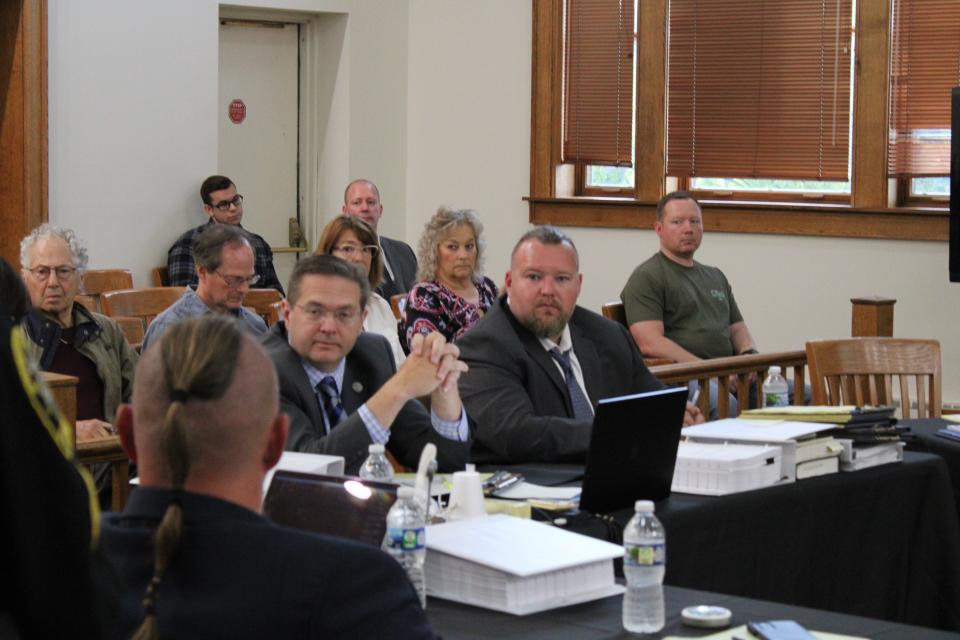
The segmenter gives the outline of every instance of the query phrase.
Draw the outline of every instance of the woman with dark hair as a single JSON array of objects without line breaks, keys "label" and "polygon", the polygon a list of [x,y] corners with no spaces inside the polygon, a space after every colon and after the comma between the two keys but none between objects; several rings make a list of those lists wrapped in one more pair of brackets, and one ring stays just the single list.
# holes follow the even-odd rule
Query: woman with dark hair
[{"label": "woman with dark hair", "polygon": [[363,324],[363,330],[384,336],[390,344],[398,369],[406,357],[399,341],[396,318],[393,313],[389,302],[375,292],[383,278],[383,258],[380,252],[377,234],[363,219],[347,215],[335,218],[328,223],[322,232],[316,251],[316,255],[333,255],[357,266],[369,280],[371,293],[366,307],[366,317]]}]

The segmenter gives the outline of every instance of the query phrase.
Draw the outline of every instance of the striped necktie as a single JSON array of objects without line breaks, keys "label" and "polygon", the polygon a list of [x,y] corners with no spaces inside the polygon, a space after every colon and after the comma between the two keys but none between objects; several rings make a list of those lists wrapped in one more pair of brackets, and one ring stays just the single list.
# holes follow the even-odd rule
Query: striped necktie
[{"label": "striped necktie", "polygon": [[316,391],[320,398],[322,407],[328,419],[328,432],[339,424],[343,415],[343,408],[336,382],[333,376],[325,376],[316,386]]},{"label": "striped necktie", "polygon": [[550,349],[550,354],[553,358],[560,366],[563,371],[566,384],[574,412],[574,417],[579,421],[593,422],[593,409],[591,404],[585,395],[578,382],[574,373],[570,359],[570,350],[562,352],[557,348]]}]

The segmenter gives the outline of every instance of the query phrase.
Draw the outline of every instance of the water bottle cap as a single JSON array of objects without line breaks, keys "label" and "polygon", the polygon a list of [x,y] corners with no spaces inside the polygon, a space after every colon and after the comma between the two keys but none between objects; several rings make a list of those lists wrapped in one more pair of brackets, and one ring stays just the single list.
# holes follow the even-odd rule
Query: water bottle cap
[{"label": "water bottle cap", "polygon": [[382,454],[385,452],[385,448],[383,444],[370,444],[367,451],[371,454]]},{"label": "water bottle cap", "polygon": [[772,374],[780,374],[781,372],[781,367],[777,366],[773,366],[769,367],[769,373]]},{"label": "water bottle cap", "polygon": [[397,495],[399,499],[409,499],[414,497],[415,493],[415,488],[408,486],[400,486],[397,491]]},{"label": "water bottle cap", "polygon": [[638,500],[635,504],[635,511],[641,513],[650,513],[654,512],[654,502],[649,500]]}]

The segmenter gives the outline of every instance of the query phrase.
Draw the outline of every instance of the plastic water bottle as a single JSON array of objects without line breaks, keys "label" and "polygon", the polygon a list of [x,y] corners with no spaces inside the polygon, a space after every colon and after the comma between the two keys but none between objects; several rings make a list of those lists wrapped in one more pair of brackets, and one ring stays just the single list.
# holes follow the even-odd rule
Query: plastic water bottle
[{"label": "plastic water bottle", "polygon": [[394,478],[393,468],[385,454],[385,448],[383,444],[371,444],[368,449],[369,455],[362,465],[359,470],[359,476],[361,479],[385,482],[392,482]]},{"label": "plastic water bottle", "polygon": [[777,366],[770,366],[768,375],[763,384],[762,389],[765,407],[778,406],[789,406],[788,387],[787,382],[781,374],[781,368]]},{"label": "plastic water bottle", "polygon": [[426,608],[426,593],[424,571],[424,564],[426,555],[425,538],[425,516],[420,500],[416,499],[414,487],[402,486],[398,490],[398,498],[388,513],[386,522],[387,528],[382,547],[385,551],[396,559],[405,570],[418,595],[422,607]]},{"label": "plastic water bottle", "polygon": [[654,502],[640,499],[635,505],[635,514],[624,529],[624,574],[628,583],[623,603],[623,626],[628,631],[638,633],[653,633],[663,629],[665,622],[665,609],[662,583],[664,578],[666,559],[666,545],[664,528],[654,513]]}]

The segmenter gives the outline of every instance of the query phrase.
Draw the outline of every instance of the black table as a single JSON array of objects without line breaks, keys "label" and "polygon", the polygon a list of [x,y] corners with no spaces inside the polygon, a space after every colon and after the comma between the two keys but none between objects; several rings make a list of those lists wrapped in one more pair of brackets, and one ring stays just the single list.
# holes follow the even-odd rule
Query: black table
[{"label": "black table", "polygon": [[909,441],[906,446],[907,450],[933,453],[943,458],[947,465],[952,482],[958,513],[960,513],[960,442],[951,440],[935,435],[936,431],[954,423],[940,419],[915,419],[899,421],[901,425],[910,427],[916,439]]},{"label": "black table", "polygon": [[[947,465],[936,455],[906,452],[903,464],[892,464],[856,472],[835,474],[733,495],[716,497],[675,494],[657,504],[657,512],[667,531],[668,556],[666,581],[669,585],[759,599],[960,632],[960,527]],[[570,529],[619,543],[617,528],[609,522],[582,517],[569,518]],[[612,515],[620,528],[633,513],[626,509]]]},{"label": "black table", "polygon": [[536,640],[562,640],[568,638],[582,640],[675,636],[700,638],[717,630],[700,630],[682,625],[679,612],[686,606],[704,604],[724,606],[732,611],[732,628],[749,622],[776,619],[793,619],[809,629],[886,640],[923,638],[929,640],[956,638],[957,634],[879,620],[719,594],[667,586],[665,590],[667,623],[661,632],[652,636],[638,636],[627,633],[621,626],[622,596],[615,596],[601,600],[522,617],[468,606],[432,598],[428,601],[427,614],[435,630],[446,639],[484,638]]}]

